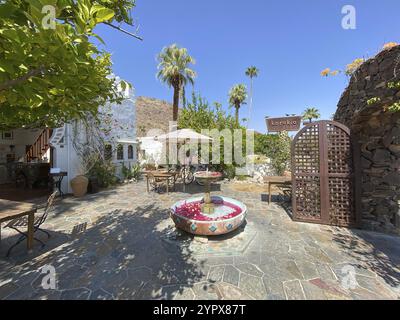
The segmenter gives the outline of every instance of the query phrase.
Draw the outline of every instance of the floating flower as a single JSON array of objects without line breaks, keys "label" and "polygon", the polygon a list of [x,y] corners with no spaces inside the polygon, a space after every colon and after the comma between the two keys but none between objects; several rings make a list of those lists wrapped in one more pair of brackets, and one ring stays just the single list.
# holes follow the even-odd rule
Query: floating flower
[{"label": "floating flower", "polygon": [[236,217],[242,213],[242,209],[238,206],[234,204],[224,201],[222,203],[218,201],[218,203],[214,203],[218,209],[218,206],[224,206],[233,209],[231,213],[221,217],[213,218],[208,215],[203,215],[201,211],[201,207],[202,201],[197,202],[185,203],[175,209],[176,214],[180,216],[191,220],[200,221],[217,221],[230,219]]},{"label": "floating flower", "polygon": [[330,68],[327,68],[321,71],[321,76],[323,76],[327,77],[330,73],[331,72]]}]

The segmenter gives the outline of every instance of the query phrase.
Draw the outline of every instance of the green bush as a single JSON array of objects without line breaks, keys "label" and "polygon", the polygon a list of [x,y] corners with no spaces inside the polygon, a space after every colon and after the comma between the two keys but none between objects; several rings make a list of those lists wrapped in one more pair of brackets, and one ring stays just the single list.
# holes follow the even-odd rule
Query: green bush
[{"label": "green bush", "polygon": [[118,182],[118,180],[115,174],[116,172],[116,168],[114,164],[110,161],[98,160],[92,167],[89,171],[88,174],[89,177],[93,177],[97,178],[98,183],[100,187],[105,188],[114,185]]},{"label": "green bush", "polygon": [[129,180],[133,179],[137,181],[139,179],[140,175],[140,170],[141,168],[139,164],[136,164],[132,166],[126,167],[125,164],[123,164],[122,169],[122,174],[124,177],[124,179],[128,179]]},{"label": "green bush", "polygon": [[[180,111],[179,120],[178,124],[180,128],[189,128],[201,134],[201,129],[210,129],[208,130],[216,129],[220,131],[227,129],[232,130],[239,129],[243,130],[242,153],[244,157],[246,149],[246,129],[237,123],[234,117],[223,109],[221,104],[217,103],[210,105],[206,99],[199,94],[193,93],[192,96],[192,101],[188,103],[188,105]],[[232,179],[235,177],[237,164],[224,164],[224,138],[220,137],[220,164],[211,164],[210,169],[220,172],[223,172],[227,178]],[[209,159],[212,160],[211,150]]]},{"label": "green bush", "polygon": [[255,134],[255,153],[257,154],[264,155],[271,159],[271,164],[274,169],[278,175],[283,175],[285,171],[290,168],[291,152],[291,139],[286,131],[278,134]]},{"label": "green bush", "polygon": [[235,178],[236,174],[236,167],[233,165],[224,165],[224,168],[220,168],[220,169],[224,174],[225,178],[230,179],[230,180]]}]

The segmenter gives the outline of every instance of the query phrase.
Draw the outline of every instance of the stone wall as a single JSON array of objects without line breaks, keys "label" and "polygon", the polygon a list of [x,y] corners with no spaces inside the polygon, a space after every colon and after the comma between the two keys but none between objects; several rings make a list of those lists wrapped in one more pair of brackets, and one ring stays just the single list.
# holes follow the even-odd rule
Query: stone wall
[{"label": "stone wall", "polygon": [[251,179],[252,182],[264,184],[264,177],[269,176],[276,176],[277,174],[275,170],[269,161],[268,163],[259,164],[255,164],[254,167],[254,173]]},{"label": "stone wall", "polygon": [[[394,113],[387,111],[385,107],[400,99],[400,89],[388,89],[387,83],[400,81],[400,46],[382,51],[373,58],[367,61],[353,74],[348,87],[341,97],[335,116],[335,120],[345,124],[351,129],[352,135],[358,141],[361,148],[361,157],[360,161],[362,175],[361,179],[362,199],[362,227],[375,231],[400,234],[400,225],[399,221],[400,209],[400,112]],[[380,102],[374,103],[366,103],[371,99],[376,97],[382,98]]]}]

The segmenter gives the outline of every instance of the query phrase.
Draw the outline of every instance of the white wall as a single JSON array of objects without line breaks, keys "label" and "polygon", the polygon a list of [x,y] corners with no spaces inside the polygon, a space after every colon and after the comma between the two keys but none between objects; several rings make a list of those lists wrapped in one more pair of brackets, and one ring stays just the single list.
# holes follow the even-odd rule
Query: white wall
[{"label": "white wall", "polygon": [[[108,136],[104,136],[105,140],[113,144],[113,160],[117,167],[117,175],[121,176],[120,172],[123,162],[127,167],[137,162],[137,156],[135,121],[135,104],[131,91],[126,95],[126,99],[120,104],[113,104],[100,108],[100,112],[106,110],[111,111],[113,123],[111,132]],[[54,167],[59,168],[63,171],[68,172],[68,176],[63,180],[62,189],[64,193],[71,193],[70,180],[83,173],[80,163],[80,160],[73,146],[71,137],[73,136],[72,126],[68,124],[69,125],[65,125],[65,134],[64,145],[55,145],[54,156]],[[117,160],[116,148],[119,143],[123,144],[124,152],[124,160]],[[133,145],[134,155],[133,160],[128,160],[128,146],[129,144]]]},{"label": "white wall", "polygon": [[72,145],[70,137],[71,137],[73,132],[71,124],[67,124],[64,126],[65,134],[64,139],[64,143],[56,145],[54,145],[53,158],[53,168],[60,168],[62,172],[67,172],[69,176],[64,177],[61,188],[64,193],[72,193],[69,181],[76,176],[82,173],[81,168],[80,162],[75,150]]},{"label": "white wall", "polygon": [[[126,99],[120,104],[114,104],[108,105],[99,111],[109,110],[111,111],[113,120],[114,121],[110,135],[104,137],[106,141],[109,141],[113,147],[113,158],[115,165],[116,163],[118,177],[123,178],[121,172],[122,166],[130,167],[137,162],[137,151],[136,136],[135,121],[136,114],[135,103],[132,91],[126,93]],[[124,160],[117,160],[117,147],[120,143],[123,147]],[[128,146],[133,145],[133,159],[128,159]]]},{"label": "white wall", "polygon": [[[145,156],[145,160],[146,159],[150,161],[150,163],[160,164],[163,147],[163,143],[159,141],[157,141],[152,137],[143,137],[138,139],[139,141],[139,149],[144,152]],[[138,160],[143,161],[143,158]]]}]

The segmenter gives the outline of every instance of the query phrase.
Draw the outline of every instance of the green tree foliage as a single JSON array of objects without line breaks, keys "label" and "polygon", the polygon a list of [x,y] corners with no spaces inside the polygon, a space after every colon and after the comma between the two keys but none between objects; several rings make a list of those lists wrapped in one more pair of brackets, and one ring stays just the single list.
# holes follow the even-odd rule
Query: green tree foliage
[{"label": "green tree foliage", "polygon": [[243,84],[240,84],[236,85],[230,90],[229,95],[229,104],[235,108],[235,119],[238,126],[239,124],[239,110],[243,104],[246,104],[247,94],[247,89],[245,85]]},{"label": "green tree foliage", "polygon": [[[245,140],[246,136],[245,133],[246,129],[237,124],[236,120],[233,116],[228,114],[222,109],[222,105],[219,103],[215,103],[211,106],[206,99],[205,99],[199,94],[192,93],[192,102],[189,102],[186,108],[182,109],[178,123],[179,128],[189,128],[201,133],[201,129],[210,129],[208,130],[216,129],[220,131],[227,129],[233,130],[238,129],[243,130],[243,142],[242,140],[243,155],[245,154],[246,146]],[[224,140],[221,136],[220,145],[221,150],[220,157],[220,164],[213,165],[215,170],[229,172],[229,177],[234,176],[234,169],[236,165],[235,163],[231,165],[224,163]],[[210,160],[212,159],[210,155]]]},{"label": "green tree foliage", "polygon": [[271,164],[275,170],[278,175],[283,175],[284,172],[289,169],[290,165],[291,153],[291,139],[287,132],[282,132],[278,134],[264,134],[256,133],[255,138],[255,153],[260,155],[264,155],[271,159]]},{"label": "green tree foliage", "polygon": [[[97,115],[98,107],[108,101],[118,102],[123,98],[117,89],[112,73],[110,54],[98,48],[92,41],[96,38],[102,42],[101,38],[93,31],[96,26],[102,23],[121,29],[111,23],[115,22],[133,25],[130,11],[135,5],[135,0],[7,0],[0,3],[0,128],[35,127],[56,127],[73,119],[81,118],[88,114]],[[55,8],[55,21],[52,17],[53,13],[51,8]],[[124,89],[128,84],[122,81],[121,85]]]},{"label": "green tree foliage", "polygon": [[306,109],[303,114],[303,119],[309,120],[310,124],[311,123],[313,119],[319,119],[321,116],[319,110],[315,108],[311,107]]},{"label": "green tree foliage", "polygon": [[173,103],[173,121],[178,121],[178,110],[180,97],[185,102],[185,97],[183,96],[185,87],[188,83],[193,84],[196,74],[189,66],[195,64],[195,60],[189,55],[187,49],[178,47],[175,43],[173,45],[164,48],[158,57],[159,64],[157,76],[159,80],[166,84],[174,90]]},{"label": "green tree foliage", "polygon": [[215,129],[222,130],[227,128],[233,130],[241,127],[236,124],[235,118],[223,111],[221,103],[216,102],[212,107],[200,94],[192,93],[192,101],[187,104],[186,108],[182,109],[178,123],[179,128],[189,128],[201,133],[201,129]]}]

